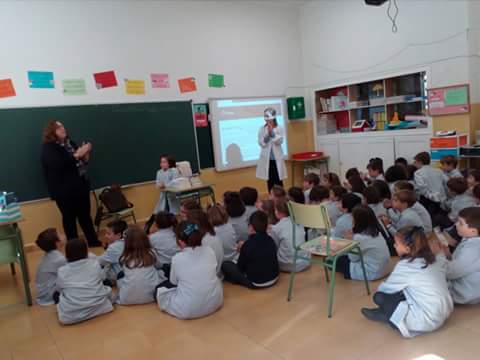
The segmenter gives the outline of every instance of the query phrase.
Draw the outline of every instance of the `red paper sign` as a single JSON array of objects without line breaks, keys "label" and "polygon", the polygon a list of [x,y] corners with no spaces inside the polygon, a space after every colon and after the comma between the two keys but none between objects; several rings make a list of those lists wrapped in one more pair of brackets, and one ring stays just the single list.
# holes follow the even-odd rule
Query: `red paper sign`
[{"label": "red paper sign", "polygon": [[94,73],[94,78],[97,89],[101,89],[111,87],[115,87],[118,85],[116,77],[114,71],[108,71],[106,72]]},{"label": "red paper sign", "polygon": [[3,79],[1,80],[0,81],[0,98],[11,97],[16,96],[16,93],[14,88],[13,83],[11,79]]},{"label": "red paper sign", "polygon": [[181,93],[192,92],[196,91],[197,89],[195,78],[191,77],[187,78],[179,79],[178,82],[179,88]]}]

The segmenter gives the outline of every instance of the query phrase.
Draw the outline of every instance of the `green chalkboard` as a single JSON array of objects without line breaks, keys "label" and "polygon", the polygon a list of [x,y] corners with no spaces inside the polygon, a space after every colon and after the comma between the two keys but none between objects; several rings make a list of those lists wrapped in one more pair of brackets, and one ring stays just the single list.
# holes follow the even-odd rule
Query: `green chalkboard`
[{"label": "green chalkboard", "polygon": [[191,102],[179,101],[173,102],[120,104],[4,109],[0,109],[0,190],[16,192],[20,202],[48,197],[47,191],[41,167],[40,156],[43,129],[48,120],[53,119],[60,121],[65,125],[71,138],[76,142],[89,141],[94,145],[89,168],[89,175],[93,189],[116,182],[123,185],[154,180],[159,166],[159,156],[164,153],[170,153],[178,160],[189,160],[194,173],[199,172],[199,156],[197,152],[196,139]]}]

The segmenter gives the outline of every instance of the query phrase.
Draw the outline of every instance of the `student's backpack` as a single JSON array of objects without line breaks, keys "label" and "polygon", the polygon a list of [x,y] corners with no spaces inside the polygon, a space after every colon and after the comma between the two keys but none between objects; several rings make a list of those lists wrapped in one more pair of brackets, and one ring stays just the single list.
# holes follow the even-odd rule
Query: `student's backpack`
[{"label": "student's backpack", "polygon": [[107,208],[108,212],[112,213],[121,211],[133,207],[133,204],[127,201],[126,197],[124,195],[121,190],[121,188],[118,184],[114,184],[110,187],[106,188],[100,193],[99,198],[102,204]]}]

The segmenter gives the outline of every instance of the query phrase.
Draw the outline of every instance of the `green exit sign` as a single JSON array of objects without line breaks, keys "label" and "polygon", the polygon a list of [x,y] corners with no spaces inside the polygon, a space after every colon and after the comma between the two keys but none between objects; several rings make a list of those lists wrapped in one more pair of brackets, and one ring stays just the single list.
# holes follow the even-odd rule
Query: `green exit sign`
[{"label": "green exit sign", "polygon": [[290,97],[292,98],[287,98],[287,102],[288,116],[290,120],[303,119],[305,118],[305,105],[304,98],[302,97]]}]

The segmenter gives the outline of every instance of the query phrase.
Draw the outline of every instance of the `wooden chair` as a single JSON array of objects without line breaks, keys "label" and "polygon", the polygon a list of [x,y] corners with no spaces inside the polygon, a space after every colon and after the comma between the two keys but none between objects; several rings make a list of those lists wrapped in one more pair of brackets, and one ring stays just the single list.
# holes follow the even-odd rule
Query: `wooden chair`
[{"label": "wooden chair", "polygon": [[19,263],[21,270],[25,292],[26,302],[30,307],[32,304],[32,297],[29,284],[29,276],[20,230],[16,225],[0,225],[0,264],[10,264],[12,275],[15,275],[14,263]]},{"label": "wooden chair", "polygon": [[[357,254],[360,258],[367,293],[370,294],[369,286],[366,275],[362,252],[357,241],[344,239],[332,239],[330,233],[331,225],[327,210],[324,206],[318,205],[304,205],[290,201],[288,205],[293,226],[292,234],[292,238],[294,250],[294,257],[293,268],[295,268],[297,259],[301,259],[310,260],[311,263],[323,266],[325,270],[326,281],[330,283],[329,290],[328,317],[332,317],[333,300],[334,296],[336,267],[337,261],[339,257],[351,253]],[[300,225],[309,228],[325,230],[326,235],[313,239],[299,246],[296,243],[296,225]],[[289,285],[287,302],[291,300],[295,276],[295,272],[291,272]],[[312,255],[311,259],[299,255],[300,250],[307,251]],[[330,269],[330,280],[328,273]]]},{"label": "wooden chair", "polygon": [[[129,208],[116,212],[109,212],[107,207],[103,204],[100,198],[100,195],[104,189],[109,188],[107,187],[97,189],[93,190],[96,205],[97,213],[95,221],[97,229],[97,236],[99,232],[101,224],[103,221],[111,219],[113,220],[129,218],[129,217],[133,218],[134,223],[136,223],[136,218],[134,212],[134,207]],[[99,213],[99,209],[102,207],[104,212]]]}]

